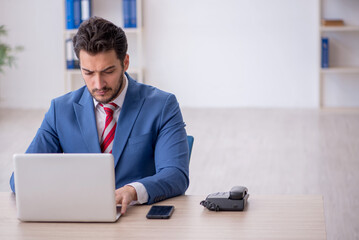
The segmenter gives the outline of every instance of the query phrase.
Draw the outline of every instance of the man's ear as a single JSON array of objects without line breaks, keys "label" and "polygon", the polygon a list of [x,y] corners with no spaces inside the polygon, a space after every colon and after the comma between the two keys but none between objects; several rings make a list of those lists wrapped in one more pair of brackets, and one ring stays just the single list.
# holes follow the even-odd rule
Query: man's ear
[{"label": "man's ear", "polygon": [[124,71],[127,71],[129,67],[129,56],[127,53],[124,60]]}]

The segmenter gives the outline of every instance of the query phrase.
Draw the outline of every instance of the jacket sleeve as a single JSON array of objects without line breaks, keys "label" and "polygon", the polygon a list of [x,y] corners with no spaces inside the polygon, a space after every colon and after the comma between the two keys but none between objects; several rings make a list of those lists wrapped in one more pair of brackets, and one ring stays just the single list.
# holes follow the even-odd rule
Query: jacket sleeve
[{"label": "jacket sleeve", "polygon": [[162,111],[159,129],[159,132],[155,146],[154,158],[155,162],[156,174],[139,180],[145,187],[148,193],[148,204],[150,204],[172,197],[183,194],[189,186],[189,150],[186,131],[179,105],[174,95],[170,94],[168,97]]},{"label": "jacket sleeve", "polygon": [[[50,109],[48,111],[45,115],[44,119],[33,140],[25,153],[61,153],[63,152],[59,141],[58,136],[56,129],[55,107],[55,103],[54,99],[51,103]],[[12,173],[10,180],[10,184],[11,190],[15,193],[14,173]]]}]

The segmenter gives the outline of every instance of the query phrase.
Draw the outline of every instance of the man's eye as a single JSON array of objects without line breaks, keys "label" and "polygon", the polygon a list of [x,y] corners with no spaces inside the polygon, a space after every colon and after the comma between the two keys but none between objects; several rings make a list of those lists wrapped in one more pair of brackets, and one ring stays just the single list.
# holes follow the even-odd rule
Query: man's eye
[{"label": "man's eye", "polygon": [[90,72],[85,72],[85,75],[92,75],[94,73]]},{"label": "man's eye", "polygon": [[110,74],[114,72],[115,71],[107,71],[103,73],[107,74]]}]

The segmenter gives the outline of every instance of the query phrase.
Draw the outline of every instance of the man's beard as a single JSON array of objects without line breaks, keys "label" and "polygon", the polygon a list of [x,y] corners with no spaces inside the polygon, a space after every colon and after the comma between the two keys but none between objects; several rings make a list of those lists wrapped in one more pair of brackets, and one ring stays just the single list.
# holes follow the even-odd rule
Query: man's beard
[{"label": "man's beard", "polygon": [[[105,87],[101,89],[94,88],[96,89],[94,89],[90,92],[93,98],[95,98],[99,103],[106,104],[114,100],[119,94],[121,90],[124,80],[124,71],[123,71],[120,76],[119,83],[115,88],[114,90],[112,89],[113,88]],[[98,91],[113,92],[111,96],[107,99],[102,100],[97,98],[95,95],[95,93]]]}]

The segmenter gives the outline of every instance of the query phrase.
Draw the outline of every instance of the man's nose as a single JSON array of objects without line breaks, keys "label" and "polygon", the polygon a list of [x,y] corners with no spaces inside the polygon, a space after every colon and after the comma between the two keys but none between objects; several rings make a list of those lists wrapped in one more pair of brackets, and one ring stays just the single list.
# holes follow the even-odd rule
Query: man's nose
[{"label": "man's nose", "polygon": [[94,88],[98,89],[102,89],[106,85],[104,80],[102,78],[100,74],[96,74],[95,76],[94,83]]}]

